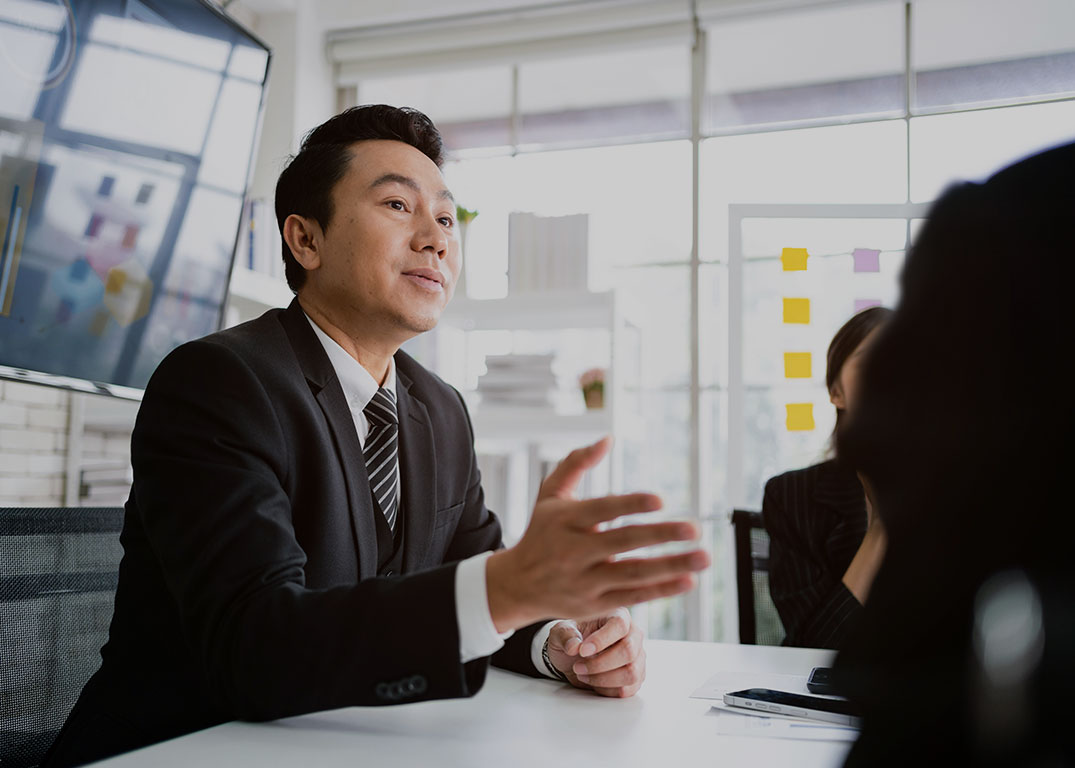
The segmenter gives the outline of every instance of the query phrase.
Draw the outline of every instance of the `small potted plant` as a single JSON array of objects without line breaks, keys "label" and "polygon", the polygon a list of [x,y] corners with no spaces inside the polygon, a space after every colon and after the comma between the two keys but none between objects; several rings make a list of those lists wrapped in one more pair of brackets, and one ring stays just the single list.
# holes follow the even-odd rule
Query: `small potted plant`
[{"label": "small potted plant", "polygon": [[455,290],[455,294],[465,298],[467,292],[465,279],[466,267],[466,241],[467,231],[470,224],[478,214],[478,210],[470,210],[461,205],[456,204],[456,219],[458,223],[459,230],[460,250],[462,260]]},{"label": "small potted plant", "polygon": [[586,371],[579,377],[579,382],[587,409],[602,409],[604,405],[605,370],[597,367]]}]

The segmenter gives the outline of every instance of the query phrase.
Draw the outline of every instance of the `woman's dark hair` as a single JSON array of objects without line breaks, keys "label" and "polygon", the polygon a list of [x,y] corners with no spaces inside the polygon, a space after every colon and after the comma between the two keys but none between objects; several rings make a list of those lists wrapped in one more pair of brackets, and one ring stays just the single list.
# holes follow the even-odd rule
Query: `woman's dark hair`
[{"label": "woman's dark hair", "polygon": [[[443,143],[439,132],[431,120],[419,110],[381,105],[363,105],[348,109],[311,130],[304,138],[299,151],[283,170],[277,182],[275,194],[275,211],[281,235],[288,215],[295,214],[314,219],[326,231],[333,215],[332,191],[348,170],[352,156],[351,147],[357,142],[376,139],[400,141],[418,149],[440,167],[443,162]],[[297,292],[305,282],[306,273],[292,254],[285,240],[281,246],[286,278],[290,288]]]},{"label": "woman's dark hair", "polygon": [[[904,267],[900,305],[872,347],[861,373],[861,395],[837,439],[839,454],[872,480],[874,502],[887,536],[887,550],[859,623],[836,665],[846,691],[864,711],[863,729],[849,761],[851,765],[899,765],[927,759],[938,764],[1064,764],[1075,757],[1069,734],[1075,707],[1067,684],[1075,678],[1075,560],[1071,555],[1072,529],[1071,470],[1075,463],[1075,410],[1070,377],[1060,372],[1071,356],[1075,331],[1070,295],[1075,277],[1075,143],[1031,157],[982,182],[953,186],[935,203]],[[979,602],[1005,573],[1027,581],[1040,597],[1042,645],[1024,660],[1017,695],[1006,696],[983,662]]]},{"label": "woman's dark hair", "polygon": [[[871,332],[883,325],[893,312],[889,309],[882,307],[870,307],[855,314],[837,331],[829,345],[826,358],[826,389],[831,393],[847,360]],[[839,429],[843,416],[843,411],[837,408],[837,419],[833,434]]]}]

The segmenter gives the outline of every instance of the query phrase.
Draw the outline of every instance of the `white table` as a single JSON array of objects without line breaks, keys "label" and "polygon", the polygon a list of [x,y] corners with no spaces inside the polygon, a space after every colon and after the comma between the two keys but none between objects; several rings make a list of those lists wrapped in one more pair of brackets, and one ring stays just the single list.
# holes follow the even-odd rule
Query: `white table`
[{"label": "white table", "polygon": [[607,699],[547,680],[533,679],[491,668],[484,687],[474,698],[434,701],[390,707],[350,708],[261,723],[231,722],[99,763],[110,768],[137,766],[298,768],[302,766],[390,767],[405,766],[549,766],[688,768],[707,765],[778,766],[840,766],[850,746],[846,743],[724,736],[715,733],[709,702],[688,696],[715,673],[730,670],[806,675],[813,666],[831,664],[833,653],[819,650],[649,640],[647,680],[637,696],[624,700]]}]

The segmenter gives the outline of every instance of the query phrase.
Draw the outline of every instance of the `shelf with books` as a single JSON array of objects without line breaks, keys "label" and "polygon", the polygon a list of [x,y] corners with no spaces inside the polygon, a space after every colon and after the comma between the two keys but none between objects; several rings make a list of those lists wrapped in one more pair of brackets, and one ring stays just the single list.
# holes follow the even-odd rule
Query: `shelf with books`
[{"label": "shelf with books", "polygon": [[[470,408],[482,477],[498,494],[507,533],[521,534],[540,481],[566,452],[609,435],[615,439],[611,456],[590,474],[580,491],[584,496],[622,490],[625,448],[644,439],[643,419],[633,409],[638,398],[625,397],[627,387],[637,388],[641,375],[640,332],[615,292],[551,291],[517,293],[501,299],[483,300],[456,298],[448,305],[436,329],[407,351],[463,392]],[[595,367],[603,370],[603,407],[585,410],[578,375]]]}]

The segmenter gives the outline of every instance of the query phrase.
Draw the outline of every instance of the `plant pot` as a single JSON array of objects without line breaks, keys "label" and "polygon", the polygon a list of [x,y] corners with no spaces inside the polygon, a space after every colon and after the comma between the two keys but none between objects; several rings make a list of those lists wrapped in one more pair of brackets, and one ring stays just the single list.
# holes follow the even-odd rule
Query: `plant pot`
[{"label": "plant pot", "polygon": [[603,387],[595,387],[584,388],[583,392],[586,408],[590,410],[599,410],[604,408],[604,396]]}]

